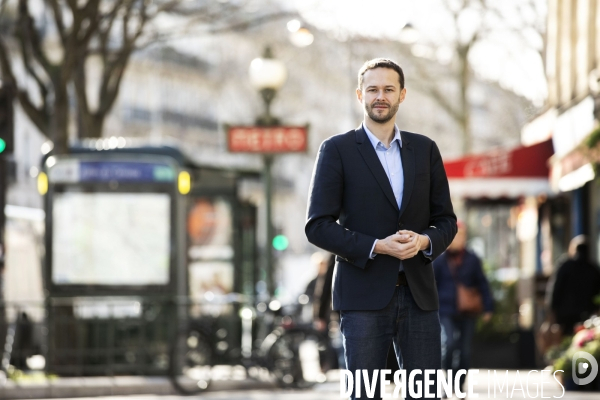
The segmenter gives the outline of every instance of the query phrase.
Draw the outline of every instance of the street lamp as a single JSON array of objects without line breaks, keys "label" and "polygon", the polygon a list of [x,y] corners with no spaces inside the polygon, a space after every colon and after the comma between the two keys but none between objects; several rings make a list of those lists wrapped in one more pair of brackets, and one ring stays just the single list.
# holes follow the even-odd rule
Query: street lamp
[{"label": "street lamp", "polygon": [[[255,59],[251,62],[249,70],[249,76],[251,85],[260,92],[264,103],[264,113],[256,119],[256,125],[266,127],[279,125],[279,120],[271,114],[270,106],[278,91],[285,82],[287,75],[286,67],[282,61],[274,59],[270,47],[266,47],[263,56]],[[272,178],[271,169],[273,161],[273,154],[264,154],[263,157],[264,171],[263,169],[266,210],[266,250],[265,257],[266,281],[268,293],[272,295],[274,291],[273,272],[274,274],[272,247],[273,236],[272,213]]]},{"label": "street lamp", "polygon": [[285,82],[287,75],[286,67],[282,61],[274,59],[270,47],[267,47],[262,57],[252,60],[249,70],[249,76],[251,85],[260,92],[265,106],[264,114],[256,120],[256,124],[260,126],[274,126],[280,122],[270,114],[270,109],[271,103],[277,92]]},{"label": "street lamp", "polygon": [[418,41],[420,36],[420,35],[419,31],[415,29],[413,25],[411,23],[407,23],[402,29],[400,33],[399,40],[404,43],[408,44],[412,44]]}]

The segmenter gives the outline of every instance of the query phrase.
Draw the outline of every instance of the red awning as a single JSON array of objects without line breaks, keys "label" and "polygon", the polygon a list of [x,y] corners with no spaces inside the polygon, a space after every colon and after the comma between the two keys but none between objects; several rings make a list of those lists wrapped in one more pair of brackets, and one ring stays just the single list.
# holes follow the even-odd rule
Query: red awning
[{"label": "red awning", "polygon": [[470,155],[456,160],[444,162],[445,169],[449,180],[452,197],[475,198],[496,198],[501,197],[512,198],[550,192],[548,159],[553,155],[552,141],[548,140],[528,147],[518,147],[510,150],[500,149],[476,155]]}]

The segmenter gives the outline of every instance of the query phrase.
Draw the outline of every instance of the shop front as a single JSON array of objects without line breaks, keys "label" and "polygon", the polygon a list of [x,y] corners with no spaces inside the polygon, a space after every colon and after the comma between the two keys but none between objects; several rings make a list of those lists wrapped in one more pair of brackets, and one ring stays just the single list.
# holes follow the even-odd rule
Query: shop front
[{"label": "shop front", "polygon": [[526,368],[535,366],[536,360],[533,332],[536,325],[536,311],[541,305],[536,292],[536,277],[543,266],[539,263],[541,248],[538,233],[542,230],[540,216],[544,206],[558,201],[551,196],[548,161],[554,152],[552,142],[548,140],[529,146],[523,146],[507,150],[501,149],[446,162],[445,167],[449,181],[451,194],[456,205],[458,217],[465,221],[468,229],[469,246],[480,257],[495,299],[495,312],[491,324],[479,326],[475,345],[480,347],[481,351],[474,351],[473,365],[486,368]]}]

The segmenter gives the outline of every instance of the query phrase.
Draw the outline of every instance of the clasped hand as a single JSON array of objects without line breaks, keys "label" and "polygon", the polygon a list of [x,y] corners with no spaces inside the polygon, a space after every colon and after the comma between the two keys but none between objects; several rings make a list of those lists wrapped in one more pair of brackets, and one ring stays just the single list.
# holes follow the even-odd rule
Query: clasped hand
[{"label": "clasped hand", "polygon": [[383,254],[390,255],[401,260],[409,259],[417,255],[418,251],[426,250],[429,246],[429,240],[426,235],[421,235],[409,230],[400,230],[400,231],[383,239],[377,240],[374,250],[375,254]]}]

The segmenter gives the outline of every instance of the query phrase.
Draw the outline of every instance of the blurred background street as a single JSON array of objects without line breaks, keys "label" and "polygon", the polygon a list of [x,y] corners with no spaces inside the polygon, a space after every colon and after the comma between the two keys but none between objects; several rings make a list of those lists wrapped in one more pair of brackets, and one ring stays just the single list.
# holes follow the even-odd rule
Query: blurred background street
[{"label": "blurred background street", "polygon": [[[445,256],[471,254],[483,276],[479,290],[486,307],[473,315],[474,337],[455,355],[469,353],[470,368],[518,371],[557,369],[568,399],[584,399],[600,391],[600,376],[581,386],[571,378],[573,369],[590,378],[594,373],[580,351],[600,361],[600,68],[600,5],[597,0],[400,0],[345,1],[341,0],[0,0],[0,211],[0,398],[25,398],[148,395],[150,388],[166,398],[187,394],[216,399],[339,399],[338,368],[345,368],[339,320],[330,305],[333,258],[307,242],[304,230],[308,192],[315,158],[322,140],[359,126],[364,112],[355,96],[358,70],[367,59],[389,57],[405,69],[407,96],[396,117],[400,129],[430,136],[441,151],[456,214],[464,227],[464,240]],[[65,395],[51,386],[84,388]]]}]

